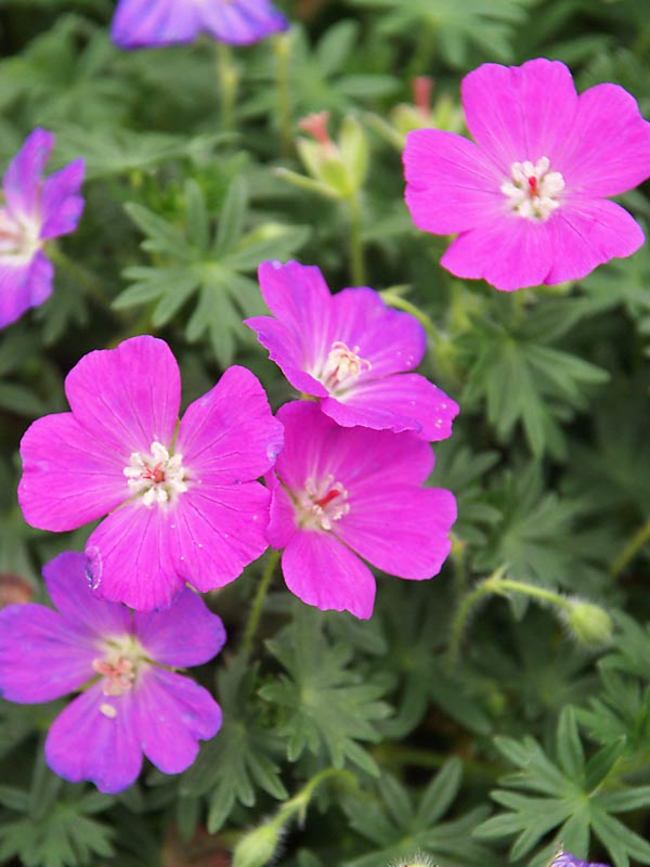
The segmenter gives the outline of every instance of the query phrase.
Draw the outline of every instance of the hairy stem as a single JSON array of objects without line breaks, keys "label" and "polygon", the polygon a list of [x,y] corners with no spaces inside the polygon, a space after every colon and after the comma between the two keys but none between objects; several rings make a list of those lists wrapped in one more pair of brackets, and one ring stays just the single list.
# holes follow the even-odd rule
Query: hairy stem
[{"label": "hairy stem", "polygon": [[280,551],[271,550],[269,555],[249,613],[248,619],[245,627],[242,645],[244,654],[249,655],[251,651],[262,614],[265,600],[277,565],[279,561]]},{"label": "hairy stem", "polygon": [[290,35],[282,34],[273,38],[273,48],[275,56],[275,78],[277,113],[277,121],[280,137],[280,149],[282,157],[287,157],[291,155],[293,148],[290,79]]},{"label": "hairy stem", "polygon": [[216,49],[217,75],[219,87],[222,127],[225,132],[232,132],[236,129],[235,110],[238,86],[238,74],[232,51],[229,45],[216,41]]},{"label": "hairy stem", "polygon": [[613,562],[610,568],[610,574],[617,579],[620,575],[634,558],[650,541],[650,519],[638,529]]},{"label": "hairy stem", "polygon": [[351,278],[353,286],[364,286],[366,281],[365,257],[363,243],[363,219],[359,192],[357,191],[348,197],[348,211],[350,226],[349,249]]}]

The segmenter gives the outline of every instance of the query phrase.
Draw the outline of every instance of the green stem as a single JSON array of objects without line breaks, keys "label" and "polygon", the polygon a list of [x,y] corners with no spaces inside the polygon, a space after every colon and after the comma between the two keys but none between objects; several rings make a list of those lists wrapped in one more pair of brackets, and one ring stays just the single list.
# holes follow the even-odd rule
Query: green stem
[{"label": "green stem", "polygon": [[251,607],[247,622],[245,627],[242,645],[244,654],[247,656],[250,654],[261,617],[265,601],[280,555],[279,551],[272,550],[269,554],[264,571]]},{"label": "green stem", "polygon": [[408,80],[418,75],[423,75],[428,73],[434,51],[435,41],[435,31],[433,23],[429,21],[424,22],[418,33],[418,37],[411,61],[407,69],[406,78]]},{"label": "green stem", "polygon": [[619,577],[628,565],[650,540],[650,519],[637,530],[637,531],[628,542],[620,553],[613,562],[610,568],[610,573],[614,578]]},{"label": "green stem", "polygon": [[414,304],[408,300],[396,289],[389,288],[380,292],[382,298],[388,305],[409,313],[415,317],[423,326],[431,338],[434,339],[438,336],[433,322],[429,316]]},{"label": "green stem", "polygon": [[238,74],[232,51],[229,45],[216,40],[217,66],[217,74],[219,86],[222,124],[224,132],[232,132],[236,130],[235,115],[235,110],[238,86]]},{"label": "green stem", "polygon": [[363,219],[359,192],[357,191],[348,197],[348,210],[350,225],[349,249],[351,278],[353,286],[364,286],[366,281],[365,257],[363,243]]},{"label": "green stem", "polygon": [[69,273],[73,280],[83,287],[87,294],[104,307],[106,306],[107,300],[101,291],[99,287],[100,282],[94,274],[70,258],[55,244],[52,244],[47,247],[48,256],[57,267]]},{"label": "green stem", "polygon": [[277,121],[280,137],[280,145],[281,155],[286,158],[290,156],[293,150],[292,118],[291,109],[290,74],[290,34],[281,34],[273,39],[273,48],[276,60],[275,71],[275,79],[277,106]]}]

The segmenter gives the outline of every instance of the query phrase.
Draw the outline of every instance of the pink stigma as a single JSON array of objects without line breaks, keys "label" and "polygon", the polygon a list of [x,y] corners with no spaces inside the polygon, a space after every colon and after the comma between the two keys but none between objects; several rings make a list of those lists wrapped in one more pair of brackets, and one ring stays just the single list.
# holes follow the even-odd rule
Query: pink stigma
[{"label": "pink stigma", "polygon": [[538,196],[539,194],[538,183],[538,179],[534,176],[532,176],[527,178],[528,183],[531,195],[534,196]]},{"label": "pink stigma", "polygon": [[136,674],[134,663],[129,659],[123,657],[119,657],[113,662],[97,659],[93,661],[93,668],[96,672],[104,677],[103,691],[104,695],[111,696],[118,696],[123,694],[131,689],[134,683]]},{"label": "pink stigma", "polygon": [[320,144],[329,148],[333,147],[333,143],[329,135],[328,126],[330,115],[328,111],[317,112],[310,114],[300,120],[298,124],[299,128],[313,137]]},{"label": "pink stigma", "polygon": [[333,500],[341,495],[341,491],[333,488],[326,495],[319,499],[315,500],[316,505],[322,508],[324,508]]}]

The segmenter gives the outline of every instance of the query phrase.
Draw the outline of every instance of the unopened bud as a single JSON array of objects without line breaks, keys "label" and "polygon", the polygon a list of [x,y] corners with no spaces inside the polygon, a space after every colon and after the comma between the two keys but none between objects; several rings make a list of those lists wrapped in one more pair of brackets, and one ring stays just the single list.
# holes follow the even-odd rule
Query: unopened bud
[{"label": "unopened bud", "polygon": [[24,579],[17,575],[9,573],[2,573],[0,576],[0,609],[8,606],[12,604],[24,604],[30,602],[34,595],[34,591],[31,585]]},{"label": "unopened bud", "polygon": [[391,867],[435,867],[434,861],[426,855],[421,853],[418,853],[411,858],[403,859],[391,865]]},{"label": "unopened bud", "polygon": [[272,821],[256,828],[241,838],[235,849],[233,857],[233,867],[266,867],[274,857],[282,836],[282,828]]},{"label": "unopened bud", "polygon": [[612,619],[604,609],[593,603],[574,598],[569,600],[570,606],[564,613],[565,620],[572,633],[581,644],[594,648],[609,644],[612,638],[613,630]]}]

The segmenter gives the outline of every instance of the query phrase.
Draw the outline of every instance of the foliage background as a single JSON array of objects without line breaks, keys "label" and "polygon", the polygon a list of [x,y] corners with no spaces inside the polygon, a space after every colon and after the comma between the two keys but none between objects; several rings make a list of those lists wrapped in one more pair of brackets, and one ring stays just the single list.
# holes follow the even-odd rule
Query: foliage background
[{"label": "foliage background", "polygon": [[[370,623],[305,609],[275,581],[251,662],[237,648],[262,564],[209,601],[227,622],[228,651],[198,675],[225,707],[226,725],[187,774],[171,779],[150,770],[133,789],[116,798],[60,782],[41,763],[41,739],[58,707],[0,706],[0,863],[36,867],[227,866],[248,867],[275,859],[288,867],[379,867],[421,851],[445,867],[545,864],[560,839],[578,855],[622,866],[650,863],[650,648],[648,576],[650,433],[649,420],[650,254],[647,247],[631,259],[606,266],[579,284],[507,295],[454,280],[436,264],[446,241],[416,233],[403,206],[399,143],[414,74],[433,74],[436,123],[458,129],[458,80],[485,60],[517,63],[542,54],[571,64],[580,89],[608,79],[628,88],[650,114],[650,20],[647,3],[631,0],[305,0],[280,4],[296,24],[289,35],[226,56],[206,39],[191,46],[123,54],[107,40],[110,0],[4,0],[0,6],[0,152],[5,163],[32,127],[43,124],[57,133],[56,164],[83,154],[88,164],[87,207],[80,229],[56,250],[57,282],[52,300],[0,335],[0,591],[14,575],[40,596],[39,568],[53,553],[82,546],[86,531],[56,537],[26,528],[15,501],[18,441],[30,419],[65,408],[61,380],[83,353],[145,331],[167,338],[182,364],[186,403],[211,385],[234,359],[258,373],[276,406],[289,397],[286,385],[239,321],[261,307],[253,272],[261,259],[296,257],[322,267],[333,288],[352,282],[346,247],[351,199],[322,198],[317,186],[286,174],[304,172],[294,146],[298,119],[309,111],[330,110],[335,132],[348,116],[369,169],[358,198],[370,283],[397,304],[414,306],[431,335],[425,371],[463,405],[453,440],[436,448],[438,463],[432,482],[455,490],[461,504],[452,559],[436,582],[419,585],[380,577],[377,612]],[[233,70],[239,80],[234,121],[222,112],[219,77]],[[650,202],[642,189],[623,199],[642,221],[650,216]],[[575,596],[600,608],[576,607]]]}]

